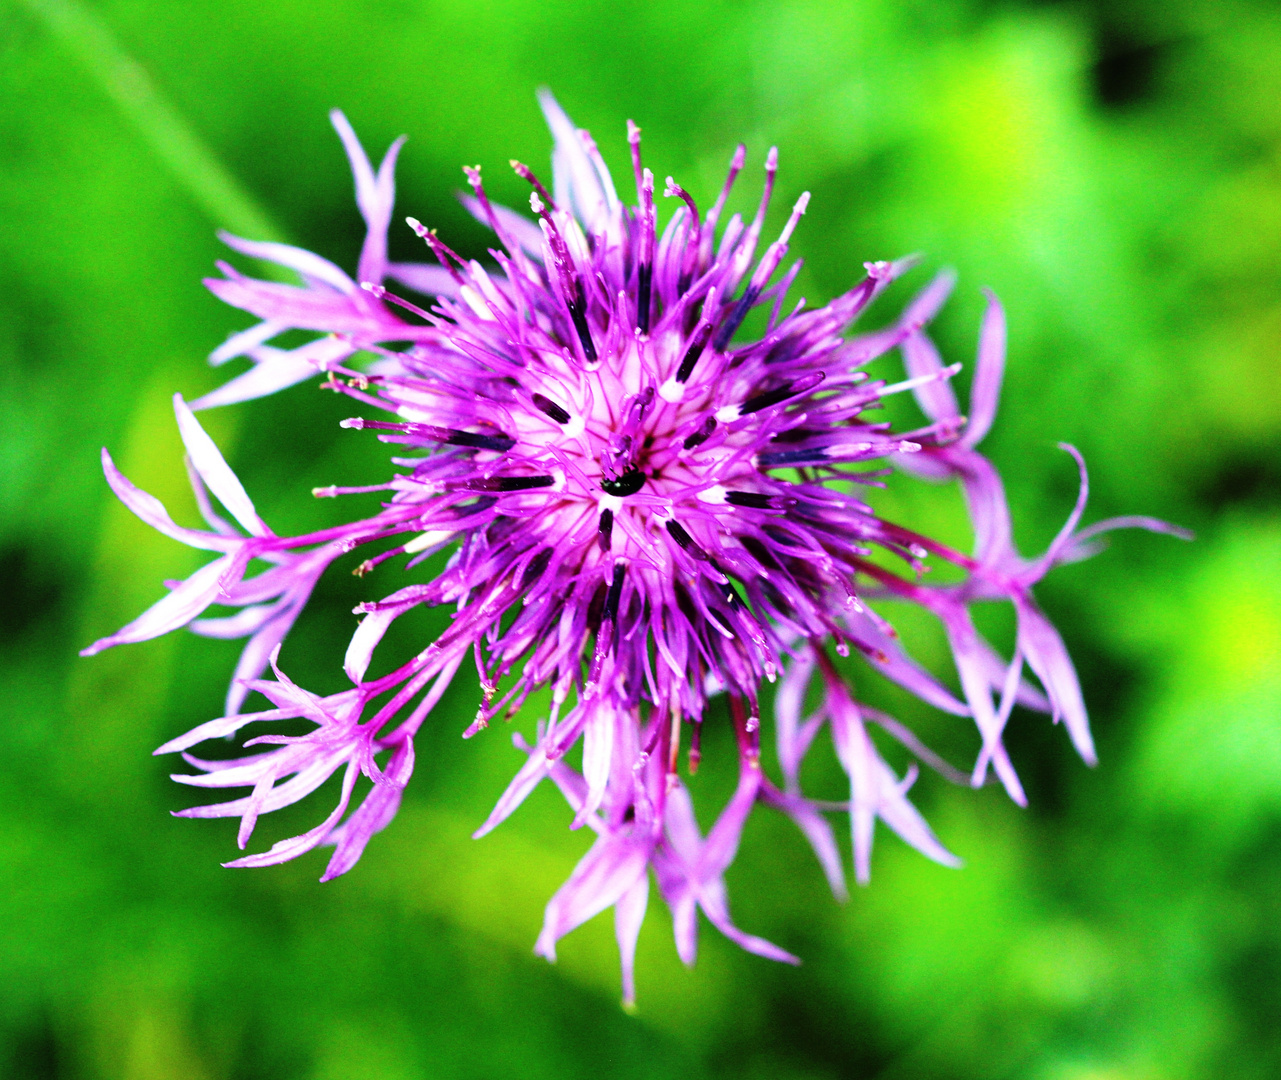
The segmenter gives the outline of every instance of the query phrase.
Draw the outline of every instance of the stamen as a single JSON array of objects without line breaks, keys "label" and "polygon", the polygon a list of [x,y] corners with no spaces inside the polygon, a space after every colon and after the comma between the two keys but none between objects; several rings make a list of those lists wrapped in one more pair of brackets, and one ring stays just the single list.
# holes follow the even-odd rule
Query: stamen
[{"label": "stamen", "polygon": [[481,165],[473,167],[464,166],[463,170],[485,214],[487,220],[496,237],[518,263],[523,263],[525,258],[524,252],[516,242],[504,232],[488,199],[481,178]]},{"label": "stamen", "polygon": [[674,181],[673,177],[667,176],[664,197],[678,196],[683,200],[689,212],[690,217],[685,236],[685,247],[677,289],[677,295],[684,295],[693,277],[697,261],[700,230],[700,215],[696,204],[690,195]]},{"label": "stamen", "polygon": [[683,527],[676,520],[669,520],[665,527],[675,542],[693,558],[698,561],[706,561],[708,556]]},{"label": "stamen", "polygon": [[644,169],[640,188],[641,208],[641,230],[640,259],[638,267],[637,312],[637,327],[643,333],[648,333],[650,322],[651,296],[653,262],[656,239],[656,213],[653,198],[654,182],[653,173],[648,169]]},{"label": "stamen", "polygon": [[537,475],[535,476],[514,476],[479,479],[465,482],[461,486],[464,490],[481,491],[512,492],[553,486],[555,478],[549,475]]},{"label": "stamen", "polygon": [[620,562],[615,564],[611,581],[606,596],[604,608],[604,620],[611,623],[616,623],[621,595],[621,591],[625,575],[626,567],[624,563]]},{"label": "stamen", "polygon": [[823,372],[816,372],[795,380],[791,380],[775,390],[767,391],[754,396],[737,406],[727,406],[718,413],[721,419],[728,421],[764,410],[796,396],[802,395],[816,388],[825,377]]},{"label": "stamen", "polygon": [[511,159],[509,163],[518,176],[530,183],[543,202],[554,211],[557,207],[554,200],[543,185],[529,168],[515,159]]},{"label": "stamen", "polygon": [[691,776],[696,775],[701,759],[701,738],[702,724],[700,720],[692,724],[690,742],[688,753],[688,770]]},{"label": "stamen", "polygon": [[553,263],[560,278],[562,292],[586,359],[590,364],[596,364],[598,357],[586,318],[586,301],[581,281],[565,240],[557,228],[547,207],[536,192],[531,194],[530,201],[531,208],[540,218],[540,224],[552,255]]},{"label": "stamen", "polygon": [[699,430],[685,439],[682,444],[684,449],[689,450],[693,449],[708,439],[717,425],[716,416],[708,416]]},{"label": "stamen", "polygon": [[456,263],[460,267],[465,265],[463,260],[443,243],[438,238],[434,229],[429,229],[414,217],[406,217],[406,222],[415,233],[426,242],[438,260],[461,287],[467,283],[452,263]]},{"label": "stamen", "polygon": [[532,396],[533,404],[556,423],[563,425],[568,423],[571,419],[570,413],[544,395],[536,392]]},{"label": "stamen", "polygon": [[340,421],[340,427],[358,430],[371,429],[397,432],[409,436],[443,443],[499,452],[510,450],[515,444],[515,440],[501,433],[492,435],[469,432],[414,422],[393,422],[370,420],[360,417],[355,417]]},{"label": "stamen", "polygon": [[390,292],[382,285],[372,282],[360,282],[361,288],[381,300],[388,301],[411,312],[427,321],[433,321],[433,317],[426,311],[420,307]]},{"label": "stamen", "polygon": [[762,493],[735,491],[727,491],[725,501],[731,505],[748,508],[761,509],[773,508],[775,504],[772,496]]},{"label": "stamen", "polygon": [[712,328],[711,324],[705,323],[698,332],[688,347],[676,374],[676,382],[685,383],[689,378],[711,336]]},{"label": "stamen", "polygon": [[710,257],[717,223],[737,177],[745,164],[746,156],[746,144],[739,144],[733,156],[725,183],[715,203],[709,212],[703,225],[699,248],[700,264],[705,266]]},{"label": "stamen", "polygon": [[598,530],[598,540],[600,548],[604,553],[608,554],[611,548],[612,532],[614,516],[612,510],[605,508],[600,514]]}]

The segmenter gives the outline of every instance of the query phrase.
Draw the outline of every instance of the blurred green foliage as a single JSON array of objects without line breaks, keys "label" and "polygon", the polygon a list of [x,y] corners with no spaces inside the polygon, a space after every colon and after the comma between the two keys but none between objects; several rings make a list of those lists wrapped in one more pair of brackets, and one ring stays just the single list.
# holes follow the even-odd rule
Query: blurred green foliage
[{"label": "blurred green foliage", "polygon": [[[0,3],[0,799],[0,1073],[7,1077],[216,1080],[471,1077],[999,1078],[1134,1080],[1281,1075],[1281,373],[1281,16],[1262,1],[636,0],[455,4],[410,0],[103,2],[85,10],[54,0]],[[462,163],[482,162],[497,198],[521,198],[506,159],[545,162],[549,142],[532,97],[546,83],[619,165],[627,116],[644,125],[647,159],[704,199],[715,190],[735,140],[782,149],[778,214],[804,188],[815,196],[793,250],[807,259],[800,291],[821,300],[852,283],[863,261],[917,250],[960,269],[961,289],[938,325],[946,356],[970,359],[985,284],[1011,313],[1011,356],[1003,408],[988,448],[1005,473],[1024,551],[1045,543],[1069,509],[1076,473],[1054,441],[1074,441],[1092,466],[1091,519],[1117,512],[1159,514],[1198,529],[1195,545],[1124,533],[1100,559],[1056,572],[1040,591],[1080,666],[1103,763],[1088,771],[1044,718],[1017,714],[1009,741],[1033,807],[923,777],[917,791],[944,840],[968,861],[961,872],[935,867],[882,831],[870,887],[837,906],[791,825],[758,814],[729,881],[739,922],[806,957],[797,971],[743,955],[708,932],[694,972],[675,961],[665,914],[653,908],[640,945],[638,1014],[620,1012],[611,925],[600,918],[566,940],[556,968],[530,955],[544,903],[587,844],[553,791],[542,791],[493,837],[468,840],[520,759],[501,730],[461,743],[475,690],[462,680],[419,745],[419,766],[402,814],[347,878],[319,887],[320,854],[271,871],[226,872],[234,825],[169,819],[184,798],[151,748],[218,711],[236,649],[182,635],[78,661],[74,650],[134,616],[197,556],[152,534],[113,502],[97,468],[99,446],[187,521],[193,514],[167,398],[217,384],[201,358],[244,320],[198,286],[221,252],[213,228],[253,221],[351,267],[361,239],[348,172],[325,112],[343,106],[373,153],[406,131],[398,202],[471,254],[486,240],[453,199]],[[206,418],[269,522],[285,531],[339,512],[302,496],[313,485],[380,476],[379,448],[336,428],[345,406],[309,386]],[[287,646],[288,669],[307,685],[334,690],[361,583],[338,573]],[[948,493],[900,485],[885,508],[926,528],[958,534],[957,502]],[[972,737],[871,685],[959,761],[976,750]],[[694,793],[706,806],[727,789],[714,734]],[[314,802],[263,826],[262,843],[318,816]],[[923,656],[944,660],[926,626],[904,628]],[[404,648],[432,630],[427,616],[401,631]],[[812,782],[837,792],[835,773],[816,764]],[[393,251],[413,252],[409,230],[393,230]]]}]

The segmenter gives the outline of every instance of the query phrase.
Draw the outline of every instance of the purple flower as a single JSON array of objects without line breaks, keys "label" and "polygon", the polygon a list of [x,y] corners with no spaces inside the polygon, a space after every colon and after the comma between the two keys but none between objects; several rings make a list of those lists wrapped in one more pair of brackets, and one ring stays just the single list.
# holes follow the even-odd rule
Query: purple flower
[{"label": "purple flower", "polygon": [[[185,816],[240,816],[242,849],[261,814],[302,799],[341,769],[339,805],[315,829],[227,865],[262,866],[333,844],[325,880],[347,871],[395,813],[413,768],[413,738],[466,658],[474,658],[483,694],[468,737],[549,686],[552,705],[513,780],[476,836],[493,829],[548,777],[597,840],[549,904],[536,950],[552,960],[558,939],[596,913],[614,907],[626,1001],[634,997],[633,959],[652,872],[673,917],[679,956],[695,961],[698,913],[747,950],[782,961],[795,957],[732,923],[724,880],[751,810],[760,802],[789,814],[813,846],[835,894],[845,895],[844,867],[827,812],[849,813],[856,880],[867,881],[876,818],[935,861],[957,863],[907,798],[917,767],[898,777],[869,734],[873,725],[944,776],[983,784],[990,765],[1017,802],[1025,799],[1001,736],[1015,701],[1063,719],[1081,756],[1094,761],[1081,691],[1060,637],[1032,599],[1031,588],[1054,564],[1092,554],[1098,532],[1123,525],[1177,531],[1147,518],[1119,519],[1077,532],[1087,493],[1083,463],[1081,497],[1058,538],[1038,560],[1016,554],[999,475],[975,448],[995,415],[1004,358],[1004,315],[993,297],[983,324],[969,420],[961,417],[946,368],[924,331],[954,283],[940,274],[887,329],[845,339],[849,326],[912,261],[866,263],[866,277],[822,308],[786,303],[799,263],[779,273],[809,196],[802,194],[777,239],[763,243],[778,154],[766,156],[764,190],[752,220],[722,214],[747,155],[740,145],[719,198],[705,211],[669,176],[663,192],[677,207],[659,233],[653,175],[642,161],[639,128],[628,125],[636,204],[623,202],[595,145],[546,94],[541,100],[555,139],[552,192],[523,164],[534,220],[489,202],[478,169],[468,169],[468,208],[496,234],[490,264],[462,258],[411,217],[438,266],[387,262],[396,142],[375,174],[342,114],[332,117],[349,155],[368,232],[356,279],[305,250],[226,237],[233,249],[298,271],[300,287],[253,280],[226,266],[209,288],[262,321],[215,351],[214,363],[246,355],[255,365],[195,406],[249,400],[325,371],[328,385],[363,407],[345,426],[399,447],[395,474],[376,487],[316,489],[316,496],[383,492],[380,507],[348,524],[293,538],[273,534],[181,398],[174,403],[209,532],[182,528],[103,458],[109,484],[136,514],[171,537],[219,555],[122,630],[85,651],[152,637],[184,625],[210,637],[249,637],[222,716],[165,745],[198,771],[174,779],[203,788],[251,788],[249,796],[181,812]],[[280,646],[322,572],[340,555],[369,545],[360,574],[402,554],[410,571],[439,549],[453,549],[443,570],[364,604],[343,663],[353,687],[322,699],[293,684],[275,665]],[[894,719],[857,703],[831,656],[851,651],[928,703],[975,720],[983,743],[972,774],[954,771]],[[963,485],[977,540],[971,557],[878,516],[860,491],[889,483],[890,466]],[[722,722],[708,701],[724,693],[738,751],[739,785],[704,837],[678,769],[682,740],[695,772],[703,723]],[[919,604],[944,623],[964,700],[911,658],[870,601],[884,596]],[[417,606],[443,604],[456,611],[450,628],[386,676],[365,681],[372,656],[392,622]],[[801,790],[800,763],[825,724],[850,783],[848,799],[816,802]],[[193,758],[188,749],[251,724],[287,719],[315,725],[305,736],[260,735],[244,745],[269,747],[229,761]],[[1019,616],[1015,654],[1007,661],[974,630],[971,604],[1007,599]],[[870,415],[889,394],[913,392],[928,423],[903,433]],[[784,674],[775,697],[778,784],[762,765],[760,687]],[[866,374],[868,362],[901,349],[909,378],[891,386]],[[324,335],[288,351],[268,343],[289,329]],[[931,559],[955,567],[958,583],[934,585],[924,575]],[[823,682],[817,711],[803,716],[807,688],[816,670]],[[359,774],[374,782],[362,804],[344,819]],[[387,290],[385,281],[436,297],[422,306]],[[206,487],[241,526],[243,535],[215,514]],[[251,689],[274,708],[239,714]],[[241,609],[231,616],[199,617],[213,603]],[[565,760],[581,742],[581,772]],[[252,561],[269,568],[246,579]]]}]

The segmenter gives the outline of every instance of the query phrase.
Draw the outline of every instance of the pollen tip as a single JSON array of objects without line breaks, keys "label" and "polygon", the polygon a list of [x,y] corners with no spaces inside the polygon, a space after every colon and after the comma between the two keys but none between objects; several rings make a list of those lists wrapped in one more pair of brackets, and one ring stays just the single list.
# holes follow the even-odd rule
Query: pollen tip
[{"label": "pollen tip", "polygon": [[311,493],[316,498],[332,498],[337,496],[337,487],[334,485],[327,486],[313,487]]},{"label": "pollen tip", "polygon": [[339,426],[346,429],[362,430],[366,424],[362,417],[352,417],[340,421]]},{"label": "pollen tip", "polygon": [[425,237],[428,231],[419,220],[411,216],[407,216],[405,219],[406,224],[420,237]]}]

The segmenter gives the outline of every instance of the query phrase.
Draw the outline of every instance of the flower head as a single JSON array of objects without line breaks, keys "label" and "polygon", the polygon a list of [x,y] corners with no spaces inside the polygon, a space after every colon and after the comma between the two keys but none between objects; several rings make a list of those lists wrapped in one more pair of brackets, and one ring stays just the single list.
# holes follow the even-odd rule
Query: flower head
[{"label": "flower head", "polygon": [[[490,203],[478,169],[467,169],[469,208],[497,237],[490,264],[456,255],[433,231],[408,218],[438,265],[389,263],[386,253],[397,142],[375,174],[342,114],[333,119],[350,157],[368,233],[356,279],[301,249],[226,238],[235,249],[297,270],[301,286],[255,281],[227,266],[209,288],[263,320],[213,353],[215,362],[248,355],[255,367],[195,404],[203,407],[264,395],[321,371],[360,408],[344,425],[397,446],[396,474],[375,488],[317,488],[317,496],[382,492],[377,510],[348,524],[293,538],[272,534],[181,398],[175,407],[212,532],[183,529],[103,458],[111,486],[140,517],[180,541],[222,553],[133,623],[86,652],[189,625],[204,635],[249,638],[223,716],[165,745],[199,771],[176,779],[205,788],[252,788],[250,795],[183,814],[240,817],[243,848],[260,814],[301,799],[343,769],[340,804],[317,828],[229,865],[263,866],[333,843],[326,879],[351,869],[371,835],[392,820],[413,767],[413,738],[463,662],[474,659],[483,695],[468,737],[549,686],[552,704],[514,779],[476,835],[492,830],[547,778],[597,840],[549,904],[536,951],[554,959],[557,939],[599,911],[614,907],[628,1001],[635,944],[648,899],[650,869],[674,917],[679,955],[694,962],[698,912],[747,950],[785,961],[794,957],[732,923],[723,879],[751,810],[760,802],[791,815],[812,844],[835,892],[844,894],[844,868],[826,811],[850,813],[856,879],[866,882],[876,817],[933,860],[956,863],[907,798],[915,772],[900,778],[879,754],[868,727],[877,726],[926,764],[956,774],[895,720],[859,704],[830,658],[850,651],[933,706],[976,720],[983,744],[970,780],[982,784],[991,765],[1016,801],[1024,795],[1000,739],[1014,701],[1063,718],[1080,753],[1093,760],[1082,697],[1061,639],[1032,600],[1030,588],[1055,563],[1089,554],[1091,530],[1076,532],[1086,488],[1060,536],[1041,558],[1027,563],[1014,550],[999,476],[975,448],[993,420],[1004,358],[1004,315],[990,297],[967,422],[925,328],[953,286],[942,274],[886,330],[845,337],[866,306],[912,262],[875,262],[849,291],[817,309],[787,299],[800,264],[781,269],[810,195],[801,194],[777,237],[764,234],[778,160],[770,150],[754,216],[722,218],[747,157],[740,145],[719,198],[705,211],[669,176],[661,193],[677,205],[660,233],[654,176],[642,160],[639,128],[628,126],[635,201],[621,198],[595,144],[547,95],[542,100],[555,139],[552,192],[522,163],[512,165],[529,183],[531,218]],[[322,699],[293,684],[275,664],[280,644],[328,563],[359,546],[371,551],[360,571],[404,555],[411,583],[364,605],[344,660],[352,688]],[[970,557],[878,516],[862,493],[887,481],[891,463],[933,479],[959,479],[974,519],[978,550]],[[700,834],[678,764],[682,744],[695,771],[710,698],[724,693],[738,749],[739,785],[707,836]],[[906,599],[941,618],[952,647],[964,701],[911,659],[869,599]],[[365,680],[373,653],[393,621],[419,605],[454,607],[451,627],[387,676]],[[799,764],[825,723],[850,782],[849,800],[817,804],[801,791]],[[228,762],[184,754],[204,740],[286,717],[313,723],[310,735],[251,738],[262,750]],[[1015,653],[1008,662],[976,633],[968,607],[997,598],[1013,602],[1020,622]],[[762,768],[760,687],[784,672],[775,704],[780,782]],[[889,394],[914,392],[928,422],[899,433],[873,413]],[[867,375],[867,363],[898,348],[909,378],[892,386]],[[453,548],[445,568],[430,581],[411,573],[431,552]],[[268,343],[289,328],[325,334],[287,352]],[[807,683],[817,671],[823,683],[819,711],[803,717]],[[930,559],[956,567],[960,583],[929,584]],[[374,780],[366,800],[343,821],[359,773]],[[242,536],[209,508],[205,485],[249,534]],[[248,690],[261,692],[274,708],[240,715]],[[198,618],[212,602],[242,608],[230,618]],[[436,299],[417,304],[387,289],[387,280]],[[581,744],[581,772],[565,760]],[[251,560],[270,568],[246,579]]]}]

